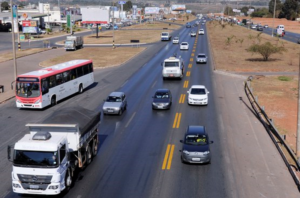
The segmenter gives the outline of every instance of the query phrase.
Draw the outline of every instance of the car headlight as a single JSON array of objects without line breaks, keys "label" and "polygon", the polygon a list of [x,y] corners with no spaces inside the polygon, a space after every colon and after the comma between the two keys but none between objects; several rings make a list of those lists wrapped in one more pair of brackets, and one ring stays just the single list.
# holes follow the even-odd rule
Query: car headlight
[{"label": "car headlight", "polygon": [[188,156],[189,154],[189,152],[187,150],[183,150],[183,153],[187,154]]},{"label": "car headlight", "polygon": [[40,103],[40,99],[36,101],[35,104],[36,104]]},{"label": "car headlight", "polygon": [[152,104],[155,105],[157,104],[153,102]]},{"label": "car headlight", "polygon": [[117,110],[120,110],[120,107],[116,107],[113,109]]},{"label": "car headlight", "polygon": [[193,100],[193,98],[189,98],[189,100]]},{"label": "car headlight", "polygon": [[211,151],[207,151],[203,152],[204,155],[208,155],[210,152]]}]

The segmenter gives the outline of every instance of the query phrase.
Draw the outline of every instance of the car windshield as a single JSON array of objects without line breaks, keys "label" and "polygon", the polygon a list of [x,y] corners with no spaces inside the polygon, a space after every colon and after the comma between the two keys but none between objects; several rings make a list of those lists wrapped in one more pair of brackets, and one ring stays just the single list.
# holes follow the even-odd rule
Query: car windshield
[{"label": "car windshield", "polygon": [[187,43],[183,43],[180,45],[187,45]]},{"label": "car windshield", "polygon": [[113,96],[109,96],[106,101],[109,102],[120,102],[123,100],[119,97]]},{"label": "car windshield", "polygon": [[169,94],[165,92],[158,92],[155,94],[155,98],[160,99],[165,98],[169,98]]},{"label": "car windshield", "polygon": [[205,89],[201,88],[193,88],[190,93],[196,95],[205,95],[206,93]]},{"label": "car windshield", "polygon": [[208,141],[207,142],[207,137],[206,135],[198,134],[193,135],[189,134],[190,135],[186,135],[185,138],[185,144],[194,145],[206,145]]},{"label": "car windshield", "polygon": [[174,37],[174,40],[179,40],[179,38],[178,37]]},{"label": "car windshield", "polygon": [[164,65],[164,67],[178,67],[179,66],[179,62],[165,62]]},{"label": "car windshield", "polygon": [[205,31],[202,29],[200,29],[200,31]]},{"label": "car windshield", "polygon": [[29,151],[19,150],[15,150],[15,154],[14,159],[13,161],[15,165],[23,165],[49,167],[57,167],[58,165],[58,152],[56,151],[52,152],[40,151]]},{"label": "car windshield", "polygon": [[40,96],[40,92],[39,83],[37,82],[17,82],[16,87],[16,92],[17,96],[22,97],[28,98],[32,98]]},{"label": "car windshield", "polygon": [[207,56],[203,55],[198,55],[198,58],[205,58]]}]

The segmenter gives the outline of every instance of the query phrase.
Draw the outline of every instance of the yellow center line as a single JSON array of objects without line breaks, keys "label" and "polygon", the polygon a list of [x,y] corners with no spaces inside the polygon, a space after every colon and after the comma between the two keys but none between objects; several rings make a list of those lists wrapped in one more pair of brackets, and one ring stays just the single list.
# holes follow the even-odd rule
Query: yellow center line
[{"label": "yellow center line", "polygon": [[171,167],[172,160],[175,146],[174,143],[171,148],[170,156],[168,162],[167,169],[169,170]]},{"label": "yellow center line", "polygon": [[176,126],[177,119],[178,117],[178,113],[176,113],[173,125],[173,128],[177,127]]},{"label": "yellow center line", "polygon": [[184,103],[185,98],[185,94],[181,94],[181,96],[179,102],[180,103]]},{"label": "yellow center line", "polygon": [[165,155],[165,156],[162,167],[163,171],[166,167],[167,161],[168,158],[171,145],[169,144],[168,143],[167,149]]},{"label": "yellow center line", "polygon": [[188,68],[192,68],[192,64],[190,64],[189,63]]},{"label": "yellow center line", "polygon": [[182,100],[183,94],[181,94],[179,101],[179,103],[183,103],[181,102]]},{"label": "yellow center line", "polygon": [[190,61],[193,61],[193,58],[190,58]]},{"label": "yellow center line", "polygon": [[187,71],[186,76],[190,76],[190,71]]},{"label": "yellow center line", "polygon": [[182,104],[183,103],[184,103],[186,95],[187,94],[183,94]]},{"label": "yellow center line", "polygon": [[188,86],[189,81],[185,81],[184,84],[183,88],[187,88]]},{"label": "yellow center line", "polygon": [[194,53],[192,53],[191,56],[194,56]]},{"label": "yellow center line", "polygon": [[179,113],[178,120],[177,119],[177,124],[176,128],[179,128],[180,124],[181,117],[181,113]]},{"label": "yellow center line", "polygon": [[193,52],[195,52],[194,48],[192,51]]}]

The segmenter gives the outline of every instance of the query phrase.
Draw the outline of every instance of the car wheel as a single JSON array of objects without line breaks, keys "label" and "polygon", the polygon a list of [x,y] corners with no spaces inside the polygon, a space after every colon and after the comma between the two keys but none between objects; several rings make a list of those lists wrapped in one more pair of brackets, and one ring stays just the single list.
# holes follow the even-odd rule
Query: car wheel
[{"label": "car wheel", "polygon": [[181,161],[183,164],[187,164],[186,163],[183,159],[181,155]]},{"label": "car wheel", "polygon": [[127,103],[124,108],[124,110],[127,110]]},{"label": "car wheel", "polygon": [[119,112],[119,115],[122,115],[122,107]]}]

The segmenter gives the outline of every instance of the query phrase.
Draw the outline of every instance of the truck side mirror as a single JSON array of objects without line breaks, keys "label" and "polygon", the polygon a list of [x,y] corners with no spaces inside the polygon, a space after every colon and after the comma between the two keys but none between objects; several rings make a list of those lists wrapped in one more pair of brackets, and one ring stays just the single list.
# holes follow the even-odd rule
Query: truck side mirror
[{"label": "truck side mirror", "polygon": [[12,158],[14,150],[13,147],[14,149],[14,145],[8,145],[7,151],[8,157],[8,159],[11,163],[13,160],[13,156]]}]

